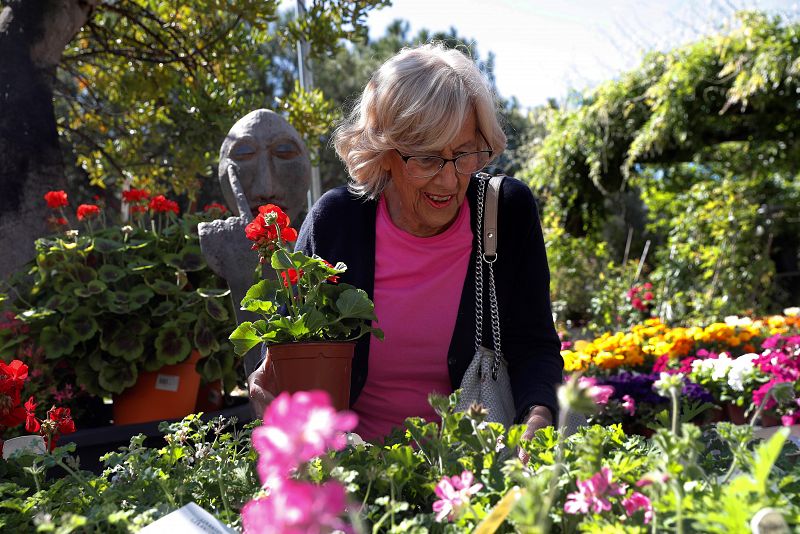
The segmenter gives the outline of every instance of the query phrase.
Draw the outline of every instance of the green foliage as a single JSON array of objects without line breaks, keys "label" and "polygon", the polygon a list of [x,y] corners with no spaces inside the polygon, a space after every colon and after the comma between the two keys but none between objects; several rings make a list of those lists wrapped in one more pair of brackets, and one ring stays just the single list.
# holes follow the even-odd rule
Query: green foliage
[{"label": "green foliage", "polygon": [[[170,215],[168,222],[156,217],[150,230],[145,230],[144,221],[134,228],[114,225],[70,237],[58,235],[38,240],[36,244],[37,258],[28,266],[29,284],[22,279],[14,287],[15,303],[7,308],[24,323],[26,331],[19,334],[9,330],[0,332],[0,347],[28,355],[37,346],[47,360],[52,360],[45,375],[65,375],[93,395],[102,396],[119,393],[133,384],[141,370],[151,371],[185,360],[194,347],[205,357],[197,366],[206,381],[223,380],[227,391],[235,386],[238,376],[233,361],[232,347],[225,339],[235,323],[227,291],[222,289],[225,285],[206,265],[199,249],[196,227],[205,215],[186,215],[179,219]],[[156,219],[163,228],[157,233]]]},{"label": "green foliage", "polygon": [[[314,0],[309,3],[308,14],[280,31],[274,27],[279,1],[171,0],[159,3],[146,0],[121,0],[100,3],[89,22],[68,46],[61,61],[55,91],[56,116],[63,145],[80,169],[79,181],[100,187],[119,185],[128,179],[157,191],[171,190],[195,198],[198,181],[215,175],[217,152],[221,140],[235,120],[254,109],[272,106],[280,91],[270,73],[272,59],[265,49],[275,37],[293,47],[296,38],[306,38],[315,54],[331,53],[343,46],[341,39],[359,38],[365,33],[364,18],[368,11],[387,2],[380,0]],[[285,100],[293,119],[301,120],[294,126],[312,131],[330,126],[330,116],[292,107],[297,99]],[[310,101],[300,99],[298,106]]]}]

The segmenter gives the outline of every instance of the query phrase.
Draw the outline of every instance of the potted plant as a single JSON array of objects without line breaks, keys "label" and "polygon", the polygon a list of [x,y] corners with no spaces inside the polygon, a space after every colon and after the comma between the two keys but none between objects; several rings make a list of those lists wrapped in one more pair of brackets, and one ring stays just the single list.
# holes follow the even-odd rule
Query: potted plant
[{"label": "potted plant", "polygon": [[337,409],[346,409],[349,405],[350,368],[356,339],[368,334],[383,338],[382,330],[370,326],[375,320],[374,305],[365,292],[350,285],[338,282],[338,276],[347,269],[341,262],[334,266],[322,258],[310,257],[299,251],[291,251],[288,245],[297,239],[297,231],[289,226],[289,218],[279,207],[269,204],[259,208],[259,214],[246,228],[247,238],[254,242],[253,249],[258,251],[261,263],[270,265],[275,270],[275,278],[262,280],[251,287],[241,302],[242,309],[259,314],[264,319],[240,324],[229,337],[236,353],[242,355],[261,342],[268,346],[271,365],[279,390],[292,392],[305,390],[322,389],[329,392]]},{"label": "potted plant", "polygon": [[[66,215],[67,196],[63,191],[51,192],[46,198],[59,233],[36,241],[36,258],[27,271],[27,281],[21,278],[10,286],[9,315],[23,326],[0,330],[0,345],[4,350],[35,351],[53,370],[50,375],[69,378],[75,389],[97,397],[119,396],[136,384],[143,374],[186,362],[193,374],[195,365],[205,381],[222,380],[229,391],[236,385],[235,357],[226,337],[233,325],[232,312],[226,298],[225,283],[208,269],[201,253],[196,230],[198,221],[212,218],[214,214],[179,215],[178,204],[161,195],[153,196],[143,190],[130,190],[122,194],[132,216],[128,224],[108,224],[104,210],[98,205],[80,205],[75,219]],[[180,417],[194,411],[199,381],[195,373],[194,393],[188,387],[185,412],[163,417]],[[168,390],[177,386],[174,381],[162,385]],[[138,415],[155,419],[154,414]]]}]

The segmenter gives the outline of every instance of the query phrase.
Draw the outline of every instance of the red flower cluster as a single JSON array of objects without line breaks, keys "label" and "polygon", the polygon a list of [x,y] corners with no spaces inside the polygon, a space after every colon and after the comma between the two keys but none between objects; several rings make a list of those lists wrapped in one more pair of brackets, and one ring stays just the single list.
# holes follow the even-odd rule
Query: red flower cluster
[{"label": "red flower cluster", "polygon": [[24,409],[20,404],[21,401],[20,396],[25,381],[28,377],[28,367],[21,360],[13,360],[9,365],[0,360],[0,426],[5,427],[11,427],[16,426],[25,421],[26,414]]},{"label": "red flower cluster", "polygon": [[[642,312],[647,312],[652,305],[654,297],[651,291],[652,285],[649,281],[640,286],[633,286],[626,294],[631,303],[634,308]],[[641,292],[641,299],[639,295]]]},{"label": "red flower cluster", "polygon": [[[286,242],[294,242],[297,238],[297,231],[289,227],[290,221],[288,215],[279,207],[272,204],[269,204],[259,207],[259,214],[253,221],[246,226],[245,231],[247,238],[255,243],[254,249],[261,247],[271,248],[268,246],[278,239],[278,230],[280,230],[280,238]],[[274,219],[271,223],[267,224],[267,218]]]},{"label": "red flower cluster", "polygon": [[299,271],[299,275],[297,270],[290,268],[288,271],[288,282],[287,279],[287,271],[280,271],[280,274],[283,281],[284,287],[288,287],[290,283],[292,285],[297,284],[299,276],[303,276],[303,271],[301,270]]},{"label": "red flower cluster", "polygon": [[227,213],[227,207],[217,202],[212,202],[214,203],[209,204],[204,207],[204,212],[217,212],[221,215]]},{"label": "red flower cluster", "polygon": [[0,313],[0,331],[9,330],[13,336],[14,335],[24,334],[29,332],[29,326],[22,321],[16,318],[16,313],[9,311]]},{"label": "red flower cluster", "polygon": [[96,205],[92,204],[81,204],[77,209],[77,220],[81,221],[88,218],[93,218],[99,215],[100,211],[100,207]]},{"label": "red flower cluster", "polygon": [[[329,277],[328,276],[327,280],[332,283],[338,283],[339,279],[339,275],[333,275]],[[331,263],[326,260],[322,260],[328,267],[332,268],[334,267]]]},{"label": "red flower cluster", "polygon": [[47,418],[43,420],[38,419],[35,414],[35,410],[37,405],[31,396],[25,404],[25,410],[26,414],[25,425],[26,431],[33,433],[39,433],[44,437],[48,448],[52,451],[55,447],[59,437],[66,434],[74,433],[76,428],[69,408],[61,408],[53,406],[47,413]]},{"label": "red flower cluster", "polygon": [[152,198],[149,204],[149,208],[152,212],[159,213],[174,212],[175,214],[179,214],[179,207],[177,202],[168,199],[163,195],[159,195]]},{"label": "red flower cluster", "polygon": [[44,199],[45,199],[49,208],[53,209],[57,209],[68,206],[68,198],[66,193],[62,190],[57,191],[50,191],[44,195]]},{"label": "red flower cluster", "polygon": [[139,189],[131,188],[130,190],[122,192],[123,201],[130,203],[135,203],[147,200],[149,199],[150,194],[148,191]]}]

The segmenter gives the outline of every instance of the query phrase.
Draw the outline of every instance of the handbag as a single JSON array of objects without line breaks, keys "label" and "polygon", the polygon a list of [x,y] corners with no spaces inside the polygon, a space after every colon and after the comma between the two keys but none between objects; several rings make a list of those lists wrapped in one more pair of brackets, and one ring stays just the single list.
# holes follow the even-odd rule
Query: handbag
[{"label": "handbag", "polygon": [[[516,414],[507,367],[507,363],[502,354],[500,330],[499,309],[497,298],[493,265],[497,258],[497,236],[498,232],[497,217],[499,205],[499,192],[504,176],[490,176],[484,173],[475,175],[479,181],[478,189],[477,250],[475,261],[475,291],[476,309],[475,352],[472,360],[464,375],[461,384],[461,393],[457,406],[458,411],[466,411],[474,402],[481,405],[489,412],[486,421],[502,423],[507,429],[513,423]],[[488,273],[488,282],[490,313],[494,350],[484,347],[482,343],[484,301],[484,265]]]}]

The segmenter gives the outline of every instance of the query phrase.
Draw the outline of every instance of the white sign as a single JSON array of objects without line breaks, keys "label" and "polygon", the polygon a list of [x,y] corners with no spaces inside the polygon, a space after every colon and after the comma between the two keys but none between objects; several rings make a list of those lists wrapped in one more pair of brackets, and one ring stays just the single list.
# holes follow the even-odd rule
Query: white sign
[{"label": "white sign", "polygon": [[44,438],[38,435],[27,435],[9,439],[3,443],[3,458],[8,459],[15,451],[23,451],[28,454],[42,455],[46,453]]},{"label": "white sign", "polygon": [[235,534],[235,532],[194,502],[191,502],[183,507],[163,517],[140,530],[141,534],[174,534],[178,533],[185,534],[205,533],[218,534]]},{"label": "white sign", "polygon": [[180,376],[172,375],[158,374],[156,382],[155,389],[159,390],[175,392],[178,391],[180,380]]}]

